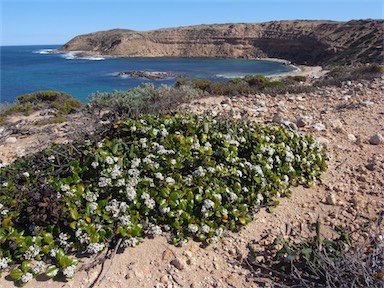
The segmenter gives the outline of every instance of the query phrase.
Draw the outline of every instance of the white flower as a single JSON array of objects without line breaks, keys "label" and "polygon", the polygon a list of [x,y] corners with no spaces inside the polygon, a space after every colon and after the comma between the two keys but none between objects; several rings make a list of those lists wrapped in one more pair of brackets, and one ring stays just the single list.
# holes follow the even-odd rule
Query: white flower
[{"label": "white flower", "polygon": [[137,128],[137,127],[133,125],[133,126],[130,127],[130,131],[133,133],[136,132]]},{"label": "white flower", "polygon": [[27,260],[31,260],[33,259],[39,254],[40,250],[39,246],[35,245],[30,246],[27,250],[26,250],[24,254],[24,258]]},{"label": "white flower", "polygon": [[24,274],[21,276],[21,281],[24,283],[26,283],[32,280],[33,278],[33,274],[28,272]]},{"label": "white flower", "polygon": [[237,178],[238,177],[242,177],[243,175],[243,174],[241,170],[237,170],[236,173]]},{"label": "white flower", "polygon": [[142,148],[146,148],[147,146],[147,139],[145,138],[141,138],[139,141],[142,147]]},{"label": "white flower", "polygon": [[212,195],[214,196],[212,197],[216,198],[220,203],[222,200],[222,195],[217,193]]},{"label": "white flower", "polygon": [[54,248],[50,250],[49,253],[51,257],[56,257],[56,255],[59,250],[58,248]]},{"label": "white flower", "polygon": [[187,186],[191,186],[193,181],[193,177],[190,175],[189,175],[184,178],[184,182]]},{"label": "white flower", "polygon": [[34,267],[31,269],[32,273],[36,274],[40,274],[44,272],[45,270],[45,263],[43,261],[39,261],[37,262],[36,262]]},{"label": "white flower", "polygon": [[62,192],[66,192],[70,190],[70,186],[66,184],[62,184],[60,188],[60,189]]},{"label": "white flower", "polygon": [[233,192],[228,192],[229,201],[232,202],[236,201],[238,198],[237,194],[236,194]]},{"label": "white flower", "polygon": [[75,269],[76,267],[72,265],[73,266],[69,266],[64,269],[63,270],[62,272],[65,277],[67,278],[71,278],[73,277],[75,273]]},{"label": "white flower", "polygon": [[257,204],[259,205],[264,199],[263,195],[262,194],[258,194],[257,197]]},{"label": "white flower", "polygon": [[104,249],[105,245],[102,243],[90,243],[87,248],[86,252],[91,254],[95,254],[100,252]]},{"label": "white flower", "polygon": [[161,207],[160,205],[159,210],[162,214],[165,214],[169,212],[170,211],[170,207],[166,206],[167,207]]},{"label": "white flower", "polygon": [[147,234],[152,235],[150,236],[154,237],[158,236],[162,234],[162,230],[160,226],[152,224],[151,223],[147,231]]},{"label": "white flower", "polygon": [[121,187],[125,186],[126,182],[125,184],[125,178],[121,178],[120,180],[119,178],[116,184],[116,187]]},{"label": "white flower", "polygon": [[103,146],[103,142],[98,142],[97,145],[98,148],[102,148]]},{"label": "white flower", "polygon": [[4,269],[8,267],[8,263],[12,262],[10,261],[12,260],[7,257],[4,258],[0,258],[0,269]]},{"label": "white flower", "polygon": [[146,206],[150,209],[154,209],[155,208],[155,204],[156,204],[155,200],[151,198],[147,199],[145,199],[144,204]]},{"label": "white flower", "polygon": [[166,181],[169,185],[174,185],[175,184],[175,180],[173,178],[169,177],[168,178],[167,176]]},{"label": "white flower", "polygon": [[88,191],[86,194],[85,199],[89,202],[96,202],[99,196],[99,194],[95,192],[96,193]]},{"label": "white flower", "polygon": [[105,177],[101,176],[99,179],[98,186],[102,188],[102,187],[106,187],[111,185],[112,181],[112,179],[110,178]]},{"label": "white flower", "polygon": [[53,162],[55,160],[55,156],[54,155],[50,155],[47,159],[51,162]]},{"label": "white flower", "polygon": [[99,165],[99,163],[95,161],[91,163],[91,165],[95,170]]},{"label": "white flower", "polygon": [[8,209],[3,209],[5,210],[1,211],[1,215],[6,215],[10,212],[9,211]]},{"label": "white flower", "polygon": [[157,172],[156,174],[155,172],[155,177],[160,180],[164,180],[164,177],[161,172]]},{"label": "white flower", "polygon": [[168,135],[168,131],[164,128],[163,128],[160,133],[163,138],[164,138]]},{"label": "white flower", "polygon": [[137,238],[133,237],[132,237],[128,239],[125,239],[123,243],[125,247],[134,247],[138,245],[139,244],[139,240]]},{"label": "white flower", "polygon": [[22,175],[27,178],[31,176],[30,175],[28,172],[24,172]]},{"label": "white flower", "polygon": [[92,214],[97,210],[98,204],[97,202],[91,202],[89,205],[90,213]]},{"label": "white flower", "polygon": [[189,224],[188,227],[188,231],[192,233],[197,233],[199,229],[199,227],[195,224]]},{"label": "white flower", "polygon": [[129,201],[132,202],[134,201],[136,197],[136,193],[135,189],[131,186],[128,186],[126,189],[126,196]]},{"label": "white flower", "polygon": [[195,177],[203,177],[205,176],[205,172],[202,166],[199,166],[197,170],[193,171],[192,174]]},{"label": "white flower", "polygon": [[119,218],[120,220],[121,225],[126,226],[132,225],[131,224],[131,219],[129,215],[123,215]]},{"label": "white flower", "polygon": [[171,165],[176,165],[177,161],[174,159],[173,159],[170,161]]},{"label": "white flower", "polygon": [[110,165],[114,163],[114,161],[112,157],[108,156],[107,156],[105,160],[106,163]]},{"label": "white flower", "polygon": [[215,230],[215,235],[219,237],[222,237],[224,232],[224,229],[220,227]]},{"label": "white flower", "polygon": [[137,168],[138,168],[141,162],[141,159],[139,158],[136,158],[132,159],[131,163],[131,167],[132,169]]},{"label": "white flower", "polygon": [[66,241],[71,237],[65,233],[60,233],[58,237],[59,245],[65,249],[67,249],[72,245]]},{"label": "white flower", "polygon": [[210,232],[210,228],[207,224],[203,224],[201,227],[201,231],[206,234]]}]

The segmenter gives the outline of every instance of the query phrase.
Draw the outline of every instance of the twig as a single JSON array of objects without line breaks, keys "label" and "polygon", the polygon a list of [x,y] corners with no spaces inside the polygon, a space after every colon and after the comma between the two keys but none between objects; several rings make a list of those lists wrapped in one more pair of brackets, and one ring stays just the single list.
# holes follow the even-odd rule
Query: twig
[{"label": "twig", "polygon": [[100,281],[100,285],[106,278],[106,276],[109,272],[113,264],[113,261],[114,257],[115,257],[120,245],[121,245],[122,239],[123,238],[119,238],[119,239],[116,245],[113,253],[111,257],[111,262],[106,272],[103,277]]}]

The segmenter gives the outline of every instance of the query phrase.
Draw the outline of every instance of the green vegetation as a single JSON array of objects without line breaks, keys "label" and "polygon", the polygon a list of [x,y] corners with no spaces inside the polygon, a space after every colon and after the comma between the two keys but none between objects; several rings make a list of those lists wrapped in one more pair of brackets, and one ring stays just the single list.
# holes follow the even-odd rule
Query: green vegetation
[{"label": "green vegetation", "polygon": [[52,123],[59,123],[59,121],[63,121],[65,116],[74,112],[78,111],[83,105],[79,100],[75,99],[68,94],[62,92],[46,90],[47,91],[40,91],[32,93],[19,96],[14,104],[10,105],[3,105],[0,110],[0,124],[4,122],[6,116],[20,113],[25,115],[29,115],[33,112],[46,109],[55,109],[56,113],[56,119],[51,119]]},{"label": "green vegetation", "polygon": [[20,284],[25,284],[37,275],[44,274],[50,277],[71,279],[76,269],[77,260],[72,256],[99,253],[108,246],[118,243],[122,247],[137,245],[141,237],[153,237],[167,231],[172,235],[170,241],[175,244],[181,243],[191,238],[209,243],[216,241],[222,237],[225,230],[235,231],[252,220],[253,214],[261,206],[273,206],[278,204],[278,197],[289,196],[291,186],[302,185],[309,186],[319,179],[326,166],[327,152],[310,136],[303,136],[279,126],[269,126],[243,121],[216,119],[206,116],[175,115],[145,116],[137,120],[127,119],[119,121],[105,134],[97,138],[64,145],[54,145],[49,149],[20,160],[0,170],[0,223],[0,269],[14,264],[9,275]]},{"label": "green vegetation", "polygon": [[156,87],[150,83],[148,84],[144,84],[138,87],[124,91],[115,91],[111,93],[93,93],[89,100],[89,106],[93,109],[109,109],[115,113],[133,118],[137,118],[144,114],[151,114],[170,111],[177,108],[180,103],[186,102],[203,96],[202,91],[188,86],[181,85],[174,87],[163,85]]}]

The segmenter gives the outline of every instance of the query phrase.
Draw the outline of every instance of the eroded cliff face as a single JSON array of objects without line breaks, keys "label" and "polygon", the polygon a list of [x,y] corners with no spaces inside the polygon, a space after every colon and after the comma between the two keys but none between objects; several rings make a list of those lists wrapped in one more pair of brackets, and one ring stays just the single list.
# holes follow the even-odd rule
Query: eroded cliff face
[{"label": "eroded cliff face", "polygon": [[162,29],[143,32],[121,29],[116,29],[77,36],[63,46],[61,51],[85,51],[107,56],[130,57],[218,57],[241,58],[260,58],[269,57],[286,59],[298,64],[318,65],[335,64],[345,64],[357,62],[371,62],[382,63],[384,58],[383,42],[384,38],[384,20],[358,20],[346,22],[320,21],[278,21],[254,24],[223,24],[203,25]]}]

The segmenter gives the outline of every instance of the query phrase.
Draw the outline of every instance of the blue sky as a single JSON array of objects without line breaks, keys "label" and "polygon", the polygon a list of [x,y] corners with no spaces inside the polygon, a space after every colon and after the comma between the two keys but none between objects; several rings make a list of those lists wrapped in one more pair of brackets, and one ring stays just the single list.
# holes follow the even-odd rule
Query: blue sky
[{"label": "blue sky", "polygon": [[1,25],[0,30],[0,45],[64,44],[76,35],[115,28],[124,28],[142,31],[168,27],[217,23],[233,23],[237,22],[250,23],[278,20],[306,19],[347,21],[353,19],[383,19],[383,0],[231,0],[138,0],[0,0]]}]

